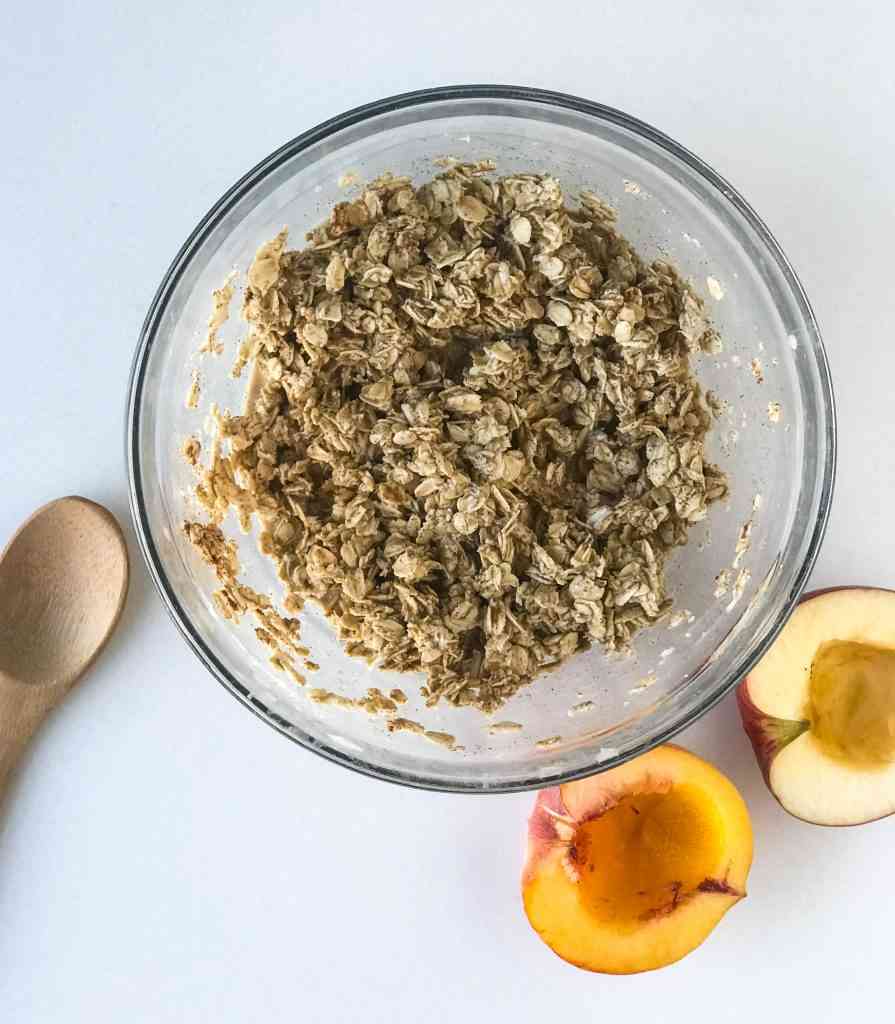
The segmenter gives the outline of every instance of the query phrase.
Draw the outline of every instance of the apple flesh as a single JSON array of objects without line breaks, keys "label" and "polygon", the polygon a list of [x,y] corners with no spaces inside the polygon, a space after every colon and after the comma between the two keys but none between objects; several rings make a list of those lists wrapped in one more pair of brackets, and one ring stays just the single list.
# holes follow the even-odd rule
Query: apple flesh
[{"label": "apple flesh", "polygon": [[765,657],[737,689],[740,715],[769,789],[787,811],[805,821],[825,825],[853,825],[872,821],[895,812],[895,591],[866,588],[839,588],[807,594]]}]

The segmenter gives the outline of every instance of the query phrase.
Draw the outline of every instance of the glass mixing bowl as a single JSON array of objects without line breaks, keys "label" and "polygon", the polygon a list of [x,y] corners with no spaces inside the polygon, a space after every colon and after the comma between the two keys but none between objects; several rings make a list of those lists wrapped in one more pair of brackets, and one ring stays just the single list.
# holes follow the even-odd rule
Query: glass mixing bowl
[{"label": "glass mixing bowl", "polygon": [[[291,141],[254,168],[221,198],[184,244],[163,280],[145,321],[130,381],[127,447],[132,507],[141,546],[158,590],[181,632],[210,672],[253,712],[298,744],[340,764],[382,779],[447,791],[502,792],[540,787],[611,767],[671,737],[715,704],[760,658],[791,613],[818,553],[830,505],[835,459],[835,417],[829,372],[817,324],[795,273],[768,230],[736,191],[701,161],[666,136],[618,111],[570,96],[522,88],[469,86],[416,92],[380,101],[336,117]],[[669,561],[668,582],[678,616],[637,638],[632,657],[610,657],[598,648],[577,656],[516,694],[490,721],[518,722],[522,729],[491,734],[487,718],[474,708],[424,708],[415,678],[374,670],[343,652],[333,630],[318,612],[303,612],[303,636],[320,668],[304,688],[271,666],[248,617],[237,627],[218,618],[211,597],[217,581],[182,534],[182,521],[200,514],[190,494],[196,478],[180,453],[185,439],[200,430],[210,404],[241,412],[244,385],[227,374],[244,326],[235,314],[219,334],[228,351],[221,357],[196,355],[211,311],[211,294],[236,267],[244,274],[258,246],[288,224],[294,245],[346,195],[346,181],[366,181],[388,171],[423,181],[435,173],[434,159],[445,157],[495,159],[499,173],[549,171],[572,195],[591,188],[617,208],[620,229],[647,260],[660,255],[673,262],[704,296],[724,342],[724,353],[695,360],[700,381],[730,404],[710,434],[709,455],[730,474],[731,493]],[[311,685],[358,697],[370,686],[401,687],[411,698],[400,714],[455,737],[462,750],[450,750],[412,732],[388,733],[385,718],[312,702],[305,696]],[[248,537],[238,541],[244,582],[276,598],[281,593],[273,566]],[[737,539],[751,519],[750,546],[730,575],[746,585],[738,599],[716,595],[718,575],[734,566]],[[184,407],[194,369],[202,373],[199,410]],[[228,519],[225,532],[239,539],[238,526]]]}]

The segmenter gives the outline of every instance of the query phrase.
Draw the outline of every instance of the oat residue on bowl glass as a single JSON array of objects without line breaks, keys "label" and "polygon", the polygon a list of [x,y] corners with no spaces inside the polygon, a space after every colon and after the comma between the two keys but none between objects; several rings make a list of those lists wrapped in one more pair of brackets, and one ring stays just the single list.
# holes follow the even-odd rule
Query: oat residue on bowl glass
[{"label": "oat residue on bowl glass", "polygon": [[722,570],[715,579],[714,596],[719,600],[730,594],[730,599],[724,610],[730,612],[739,601],[751,577],[751,570],[741,565],[751,546],[756,514],[762,505],[762,494],[756,493],[753,498],[751,514],[741,527],[736,539],[731,566]]},{"label": "oat residue on bowl glass", "polygon": [[453,751],[462,751],[463,747],[457,745],[455,737],[447,732],[426,729],[422,724],[416,721],[404,718],[392,718],[387,723],[387,728],[390,733],[405,731],[420,735],[431,742]]},{"label": "oat residue on bowl glass", "polygon": [[750,569],[744,567],[738,572],[731,591],[731,599],[725,607],[725,612],[730,612],[739,601],[750,579],[752,574]]},{"label": "oat residue on bowl glass", "polygon": [[633,687],[628,691],[629,695],[635,695],[645,691],[656,684],[658,678],[655,671],[650,671]]},{"label": "oat residue on bowl glass", "polygon": [[734,573],[729,567],[721,570],[715,578],[715,583],[714,596],[717,600],[723,597],[729,592]]},{"label": "oat residue on bowl glass", "polygon": [[197,369],[192,369],[190,377],[190,383],[185,400],[186,408],[191,409],[198,408],[201,391],[199,372]]},{"label": "oat residue on bowl glass", "polygon": [[558,745],[562,742],[562,738],[559,734],[536,741],[533,745],[539,749],[547,749]]},{"label": "oat residue on bowl glass", "polygon": [[751,535],[754,523],[753,517],[750,517],[742,526],[735,545],[735,551],[732,566],[734,569],[738,568],[743,558],[748,551],[751,544]]},{"label": "oat residue on bowl glass", "polygon": [[[667,261],[644,262],[616,229],[614,212],[589,191],[573,206],[551,175],[492,176],[493,165],[485,162],[452,166],[418,188],[404,177],[385,176],[337,205],[301,249],[288,249],[286,229],[261,247],[248,271],[242,311],[250,329],[231,372],[237,377],[252,363],[254,386],[244,415],[220,415],[220,439],[195,491],[215,530],[232,509],[245,530],[259,521],[261,550],[275,561],[290,616],[314,601],[337,628],[348,653],[386,670],[424,672],[423,700],[494,710],[535,676],[594,644],[625,651],[634,633],[668,615],[664,560],[728,490],[724,474],[706,460],[704,444],[714,413],[690,366],[693,356],[721,349],[701,300]],[[246,600],[233,575],[215,600],[231,612]]]},{"label": "oat residue on bowl glass", "polygon": [[191,467],[198,467],[202,448],[201,442],[194,436],[190,436],[184,442],[182,448],[182,453],[184,458]]},{"label": "oat residue on bowl glass", "polygon": [[218,338],[219,329],[229,320],[231,302],[235,291],[233,283],[236,277],[236,271],[233,271],[227,278],[222,287],[213,291],[213,305],[212,312],[207,323],[207,329],[205,337],[198,351],[202,354],[211,354],[218,355],[223,352],[223,345]]},{"label": "oat residue on bowl glass", "polygon": [[318,704],[335,706],[348,710],[362,710],[370,714],[385,714],[397,712],[397,702],[387,696],[376,687],[368,689],[365,696],[361,698],[350,698],[335,692],[322,688],[316,688],[308,690],[307,695],[311,701]]},{"label": "oat residue on bowl glass", "polygon": [[667,625],[669,629],[674,629],[684,623],[690,624],[695,621],[695,616],[687,609],[683,609],[672,614]]},{"label": "oat residue on bowl glass", "polygon": [[496,735],[521,731],[523,728],[522,724],[514,721],[501,721],[490,724],[488,731],[491,735]]},{"label": "oat residue on bowl glass", "polygon": [[569,717],[573,717],[596,709],[596,704],[591,700],[585,700],[570,707],[567,712]]}]

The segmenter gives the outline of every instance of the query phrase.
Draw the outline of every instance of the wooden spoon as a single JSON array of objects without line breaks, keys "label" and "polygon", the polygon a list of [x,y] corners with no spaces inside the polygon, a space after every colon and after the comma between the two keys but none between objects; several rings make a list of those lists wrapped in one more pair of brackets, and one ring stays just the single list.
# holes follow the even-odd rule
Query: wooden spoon
[{"label": "wooden spoon", "polygon": [[21,526],[0,556],[0,802],[13,768],[38,725],[86,671],[107,642],[118,621],[125,602],[129,576],[128,552],[117,520],[104,507],[81,497],[63,497],[40,508]]}]

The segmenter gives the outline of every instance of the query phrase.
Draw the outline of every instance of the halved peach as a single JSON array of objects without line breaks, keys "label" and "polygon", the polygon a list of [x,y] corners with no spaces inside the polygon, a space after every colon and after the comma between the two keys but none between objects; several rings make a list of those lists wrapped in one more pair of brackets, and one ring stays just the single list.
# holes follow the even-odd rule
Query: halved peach
[{"label": "halved peach", "polygon": [[524,909],[533,928],[550,948],[569,963],[595,972],[625,974],[652,970],[675,962],[701,944],[729,908],[745,895],[745,885],[752,858],[752,830],[747,808],[733,784],[713,766],[677,746],[665,745],[608,772],[540,792],[530,820],[527,855],[522,880]]},{"label": "halved peach", "polygon": [[742,720],[770,790],[785,809],[802,820],[825,825],[850,825],[868,822],[895,812],[895,591],[866,588],[839,588],[806,595],[769,651],[739,687],[737,696]]}]

